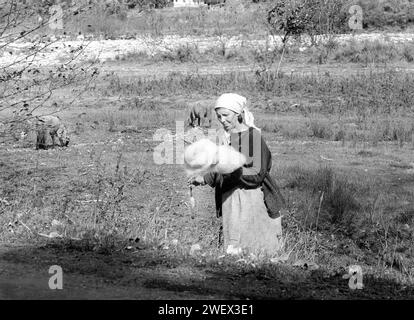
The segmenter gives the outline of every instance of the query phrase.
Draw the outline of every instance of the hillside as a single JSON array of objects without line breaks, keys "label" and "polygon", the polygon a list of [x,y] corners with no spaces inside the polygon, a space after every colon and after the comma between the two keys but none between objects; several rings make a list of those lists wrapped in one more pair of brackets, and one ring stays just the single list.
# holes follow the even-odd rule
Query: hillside
[{"label": "hillside", "polygon": [[[227,1],[225,7],[221,8],[209,9],[205,6],[197,8],[171,8],[171,3],[164,0],[116,0],[106,1],[86,0],[70,1],[61,1],[64,15],[63,29],[53,31],[56,33],[64,33],[73,35],[84,34],[102,35],[109,39],[124,36],[144,35],[149,34],[153,35],[212,36],[216,35],[263,34],[269,30],[264,22],[268,9],[272,5],[270,1],[260,1],[256,3],[249,0]],[[411,27],[414,22],[414,0],[353,0],[351,1],[343,1],[342,10],[343,20],[335,27],[342,32],[349,32],[346,21],[350,19],[349,7],[353,4],[361,5],[363,12],[363,27],[365,31],[379,30],[398,31]],[[34,2],[37,11],[45,22],[50,18],[49,8],[53,5],[54,1],[44,1],[43,5],[38,2]],[[38,20],[38,15],[32,17],[32,21],[35,25]],[[151,9],[156,5],[163,9]],[[47,28],[42,31],[49,32],[53,30]]]}]

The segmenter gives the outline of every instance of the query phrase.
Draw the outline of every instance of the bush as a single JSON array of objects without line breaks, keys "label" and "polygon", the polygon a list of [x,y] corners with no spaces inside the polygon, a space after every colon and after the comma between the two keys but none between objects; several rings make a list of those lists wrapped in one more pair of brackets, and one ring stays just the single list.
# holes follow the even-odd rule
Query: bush
[{"label": "bush", "polygon": [[322,139],[330,139],[332,135],[332,131],[328,123],[322,121],[317,119],[311,119],[309,125],[311,133],[311,136]]},{"label": "bush", "polygon": [[409,46],[407,45],[403,47],[402,54],[403,58],[408,62],[413,62],[414,60],[414,45]]},{"label": "bush", "polygon": [[373,0],[360,0],[355,3],[362,7],[364,14],[364,21],[363,19],[364,28],[378,28],[390,26],[399,26],[403,28],[407,27],[408,24],[414,22],[414,2],[407,0],[393,0],[395,1],[387,0],[383,1]]},{"label": "bush", "polygon": [[295,166],[288,169],[288,174],[286,187],[300,190],[303,201],[299,205],[301,211],[300,215],[307,215],[301,218],[312,225],[316,225],[317,221],[311,221],[317,219],[322,223],[343,226],[346,231],[347,225],[354,221],[355,214],[361,206],[356,198],[360,188],[356,185],[348,181],[347,178],[335,174],[332,168],[328,167],[321,167],[314,169],[306,169],[300,166]]},{"label": "bush", "polygon": [[356,199],[356,195],[358,191],[356,187],[344,178],[336,178],[331,180],[332,182],[326,193],[325,199],[326,203],[325,205],[329,212],[331,216],[331,222],[334,224],[339,224],[351,222],[354,218],[355,213],[361,207]]},{"label": "bush", "polygon": [[199,58],[199,53],[197,49],[192,47],[187,44],[185,45],[181,45],[178,47],[162,53],[158,55],[158,58],[161,58],[161,60],[166,60],[174,62],[178,62],[182,63],[197,60],[198,56]]},{"label": "bush", "polygon": [[339,0],[332,0],[328,1],[320,0],[310,0],[306,1],[290,0],[277,0],[268,13],[267,20],[273,31],[277,33],[281,31],[284,35],[284,43],[288,37],[306,34],[312,36],[323,34],[330,34],[344,32],[344,26],[347,26],[346,20],[347,16],[343,3]]},{"label": "bush", "polygon": [[141,9],[146,8],[152,7],[153,8],[164,8],[168,6],[171,1],[165,0],[124,0],[124,4],[130,9],[133,9],[137,7]]},{"label": "bush", "polygon": [[127,16],[127,11],[128,9],[126,5],[115,0],[111,0],[113,1],[105,2],[105,4],[104,11],[107,16],[115,16],[119,19],[122,20],[126,20]]}]

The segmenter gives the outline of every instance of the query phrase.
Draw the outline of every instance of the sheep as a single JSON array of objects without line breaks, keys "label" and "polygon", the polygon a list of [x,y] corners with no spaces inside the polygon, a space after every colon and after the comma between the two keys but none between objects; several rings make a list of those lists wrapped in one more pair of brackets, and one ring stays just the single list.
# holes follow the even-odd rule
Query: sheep
[{"label": "sheep", "polygon": [[191,105],[189,111],[189,117],[187,121],[187,122],[190,126],[195,127],[198,125],[200,127],[202,124],[211,127],[212,120],[211,109],[209,106],[204,103],[199,102]]},{"label": "sheep", "polygon": [[49,134],[52,139],[52,147],[54,147],[56,143],[55,139],[58,138],[60,143],[60,147],[67,147],[70,141],[70,139],[67,134],[67,130],[65,126],[59,117],[50,115],[42,116],[36,118],[35,122],[37,138],[36,136],[36,150],[41,149],[47,149],[47,137]]}]

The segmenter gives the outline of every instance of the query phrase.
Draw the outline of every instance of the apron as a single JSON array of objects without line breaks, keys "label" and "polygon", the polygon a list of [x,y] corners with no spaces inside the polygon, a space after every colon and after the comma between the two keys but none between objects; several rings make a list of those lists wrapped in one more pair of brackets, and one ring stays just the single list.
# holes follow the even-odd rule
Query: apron
[{"label": "apron", "polygon": [[280,248],[281,238],[282,234],[281,217],[273,219],[269,217],[264,201],[264,197],[261,188],[253,189],[242,189],[236,188],[223,194],[222,212],[223,224],[223,234],[224,246],[227,251],[237,253],[242,249],[247,249],[248,251],[257,255],[263,254],[268,255],[274,255]]}]

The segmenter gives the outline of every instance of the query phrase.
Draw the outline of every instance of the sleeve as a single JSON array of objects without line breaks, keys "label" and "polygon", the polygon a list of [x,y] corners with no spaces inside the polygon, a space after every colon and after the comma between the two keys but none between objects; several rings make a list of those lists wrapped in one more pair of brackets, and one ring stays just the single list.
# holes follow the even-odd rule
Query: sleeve
[{"label": "sleeve", "polygon": [[248,189],[260,187],[267,173],[271,166],[271,154],[259,131],[253,129],[253,134],[247,135],[246,140],[242,142],[242,153],[246,155],[249,162],[239,169],[229,174],[221,174],[212,172],[204,175],[204,179],[209,186],[213,187],[220,186],[223,191],[231,189],[235,187],[243,187]]},{"label": "sleeve", "polygon": [[219,180],[220,178],[218,173],[212,172],[208,172],[210,173],[206,173],[203,177],[206,183],[210,186],[214,188],[219,182]]},{"label": "sleeve", "polygon": [[223,191],[224,192],[225,192],[234,188],[242,186],[241,181],[242,172],[242,168],[240,168],[229,174],[225,174],[221,175],[222,177],[222,182],[221,187]]}]

